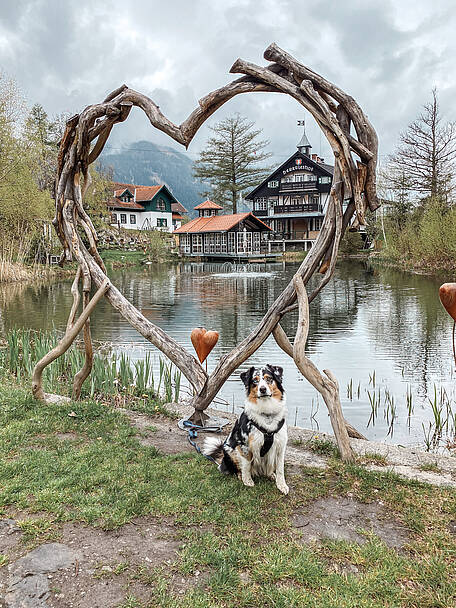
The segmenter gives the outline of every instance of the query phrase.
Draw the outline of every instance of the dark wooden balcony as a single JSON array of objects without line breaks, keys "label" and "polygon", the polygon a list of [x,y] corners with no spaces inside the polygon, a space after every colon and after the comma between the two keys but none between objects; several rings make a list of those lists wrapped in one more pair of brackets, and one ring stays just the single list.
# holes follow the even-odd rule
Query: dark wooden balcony
[{"label": "dark wooden balcony", "polygon": [[268,215],[268,211],[266,210],[254,210],[253,213],[255,216],[260,217],[265,217]]},{"label": "dark wooden balcony", "polygon": [[318,191],[318,181],[308,181],[306,182],[282,182],[280,186],[280,191],[284,191],[288,192],[293,191],[297,192],[308,191]]},{"label": "dark wooden balcony", "polygon": [[290,213],[317,212],[322,213],[322,205],[315,203],[304,203],[302,204],[298,204],[282,205],[274,206],[274,215],[279,214]]}]

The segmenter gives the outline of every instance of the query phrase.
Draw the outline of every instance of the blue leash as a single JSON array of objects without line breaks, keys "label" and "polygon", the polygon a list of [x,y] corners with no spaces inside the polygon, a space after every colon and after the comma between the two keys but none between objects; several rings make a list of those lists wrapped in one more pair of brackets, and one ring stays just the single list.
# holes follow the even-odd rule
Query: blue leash
[{"label": "blue leash", "polygon": [[188,436],[187,438],[189,442],[194,448],[196,452],[205,457],[205,458],[218,465],[217,461],[213,457],[209,455],[204,454],[199,446],[197,445],[196,440],[198,436],[198,431],[205,432],[210,432],[221,433],[222,427],[218,426],[208,427],[204,427],[193,423],[188,420],[183,420],[182,425],[188,429]]}]

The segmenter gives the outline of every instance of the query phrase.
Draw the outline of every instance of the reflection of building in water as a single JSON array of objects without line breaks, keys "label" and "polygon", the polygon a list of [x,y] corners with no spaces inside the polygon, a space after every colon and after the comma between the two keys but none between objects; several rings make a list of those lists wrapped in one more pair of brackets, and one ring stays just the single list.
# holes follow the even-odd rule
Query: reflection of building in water
[{"label": "reflection of building in water", "polygon": [[[451,321],[438,301],[438,281],[387,269],[370,271],[361,264],[351,262],[338,265],[335,276],[310,306],[309,353],[324,353],[324,365],[342,367],[353,377],[369,365],[369,371],[386,369],[396,377],[396,387],[408,382],[419,385],[420,394],[433,392],[433,383],[448,378],[451,361]],[[220,331],[220,339],[212,356],[212,363],[248,336],[292,278],[298,266],[278,264],[263,265],[202,264],[190,262],[180,266],[160,265],[114,271],[111,275],[113,282],[145,315],[191,351],[190,330],[199,325]],[[0,307],[5,331],[14,326],[27,327],[39,330],[64,329],[72,302],[70,281],[37,285],[3,285],[0,290]],[[121,316],[106,300],[101,300],[92,316],[92,333],[96,341],[131,343],[131,355],[141,356],[145,350],[135,351],[139,342],[147,349],[153,349]],[[289,337],[295,336],[297,312],[286,314],[281,323]],[[281,359],[282,354],[271,337],[266,346],[268,357]],[[263,349],[251,359],[260,362],[265,355]],[[320,278],[316,277],[308,287],[309,294]],[[351,360],[347,361],[345,348],[349,349]]]}]

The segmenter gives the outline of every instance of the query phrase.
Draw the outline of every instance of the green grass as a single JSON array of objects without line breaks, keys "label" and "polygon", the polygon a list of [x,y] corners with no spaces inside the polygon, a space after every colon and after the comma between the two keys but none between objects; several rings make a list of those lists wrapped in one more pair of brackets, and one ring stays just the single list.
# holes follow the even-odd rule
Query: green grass
[{"label": "green grass", "polygon": [[440,473],[441,469],[436,462],[432,463],[425,463],[420,465],[419,468],[421,471],[430,472]]},{"label": "green grass", "polygon": [[[303,468],[291,480],[291,494],[284,498],[269,480],[261,480],[252,488],[243,487],[236,478],[221,476],[213,465],[193,452],[165,456],[152,447],[141,446],[127,418],[108,403],[89,401],[51,406],[33,401],[28,389],[4,377],[0,384],[0,511],[6,514],[11,507],[25,515],[18,520],[28,545],[58,538],[64,521],[83,522],[87,525],[112,529],[141,516],[164,518],[181,544],[175,561],[161,566],[145,562],[139,566],[123,562],[111,565],[112,571],[99,569],[95,574],[106,578],[123,576],[150,588],[150,602],[143,601],[126,590],[122,608],[210,608],[214,606],[248,608],[310,607],[315,608],[448,608],[456,603],[456,544],[447,523],[456,518],[456,495],[453,491],[404,480],[391,473],[371,473],[359,465],[345,466],[339,459],[332,459],[328,470]],[[318,497],[330,496],[351,496],[363,502],[382,499],[387,515],[400,520],[410,531],[410,543],[400,552],[390,549],[371,533],[364,545],[333,540],[303,546],[292,524],[293,513]],[[201,579],[181,594],[175,593],[174,578],[196,577],[198,571]],[[0,567],[8,562],[8,551],[0,556]],[[327,453],[328,446],[316,445],[318,453]],[[71,433],[72,441],[62,439],[62,433]]]},{"label": "green grass", "polygon": [[327,456],[335,458],[340,458],[339,450],[336,444],[332,441],[328,439],[320,439],[317,435],[310,440],[306,442],[306,447],[315,453],[323,456]]},{"label": "green grass", "polygon": [[387,460],[385,456],[381,454],[374,452],[366,452],[361,459],[364,464],[369,464],[367,463],[375,464],[379,466],[384,466],[387,464]]},{"label": "green grass", "polygon": [[[169,414],[165,404],[179,399],[182,373],[160,356],[158,369],[154,370],[152,355],[148,352],[144,358],[133,363],[128,355],[123,352],[118,356],[100,351],[94,354],[92,372],[82,387],[81,396],[99,401],[110,401],[115,397],[126,406],[146,412]],[[8,370],[21,384],[30,383],[35,364],[58,343],[61,337],[56,331],[48,332],[36,332],[25,329],[11,329],[6,336],[6,347],[0,350],[0,369]],[[84,352],[74,343],[63,355],[46,367],[43,374],[44,391],[67,395],[71,395],[73,379],[84,363]]]},{"label": "green grass", "polygon": [[113,264],[117,266],[126,265],[124,266],[139,265],[146,259],[147,259],[147,255],[142,251],[109,250],[101,250],[101,256],[105,264]]}]

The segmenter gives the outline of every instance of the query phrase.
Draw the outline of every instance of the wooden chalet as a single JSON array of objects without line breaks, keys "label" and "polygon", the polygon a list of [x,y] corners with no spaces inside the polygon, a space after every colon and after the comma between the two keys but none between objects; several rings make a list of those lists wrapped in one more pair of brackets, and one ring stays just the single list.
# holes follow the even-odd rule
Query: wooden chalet
[{"label": "wooden chalet", "polygon": [[245,198],[253,203],[253,214],[260,218],[272,228],[274,232],[273,237],[281,249],[310,249],[321,228],[331,187],[334,168],[317,155],[311,153],[311,146],[304,131],[301,139],[297,146],[297,151],[281,165],[250,193]]},{"label": "wooden chalet", "polygon": [[269,244],[272,232],[271,228],[260,219],[250,212],[225,215],[220,214],[222,207],[214,202],[208,200],[194,208],[198,211],[199,217],[190,221],[174,231],[177,238],[180,253],[185,256],[227,259],[250,259],[274,256],[271,252]]}]

